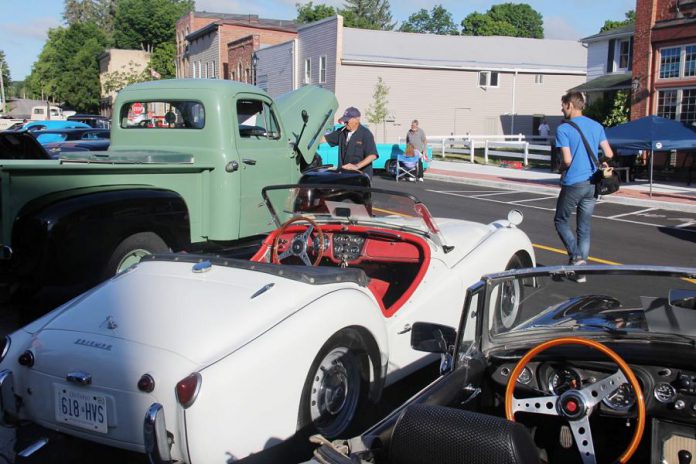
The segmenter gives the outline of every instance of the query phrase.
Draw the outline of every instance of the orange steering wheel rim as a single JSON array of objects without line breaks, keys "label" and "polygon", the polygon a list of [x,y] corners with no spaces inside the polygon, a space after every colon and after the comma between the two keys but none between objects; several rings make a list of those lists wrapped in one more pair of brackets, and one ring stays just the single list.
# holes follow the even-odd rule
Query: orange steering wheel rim
[{"label": "orange steering wheel rim", "polygon": [[317,252],[317,256],[313,264],[315,267],[319,264],[323,256],[324,244],[325,237],[323,232],[316,222],[309,218],[304,216],[297,216],[285,222],[279,229],[273,241],[272,248],[271,263],[280,264],[280,261],[278,253],[278,248],[280,240],[282,236],[288,228],[291,225],[297,222],[304,221],[309,223],[318,234],[319,242],[319,246]]},{"label": "orange steering wheel rim", "polygon": [[541,343],[530,350],[520,359],[510,375],[505,393],[505,411],[507,419],[514,422],[513,401],[513,395],[517,379],[524,368],[536,355],[550,348],[563,345],[582,345],[600,351],[617,364],[630,383],[636,395],[636,403],[638,410],[636,426],[633,437],[627,448],[618,460],[619,464],[628,462],[638,448],[644,432],[646,420],[645,402],[643,393],[637,378],[628,364],[614,351],[602,343],[589,339],[577,337],[563,337]]}]

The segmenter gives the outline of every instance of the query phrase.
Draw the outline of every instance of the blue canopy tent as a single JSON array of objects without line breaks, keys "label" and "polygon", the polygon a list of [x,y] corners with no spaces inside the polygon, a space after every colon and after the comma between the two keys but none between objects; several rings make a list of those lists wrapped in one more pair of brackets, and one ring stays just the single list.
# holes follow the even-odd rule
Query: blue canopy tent
[{"label": "blue canopy tent", "polygon": [[605,131],[608,141],[613,148],[644,150],[650,150],[649,174],[650,194],[652,196],[653,172],[653,152],[677,149],[696,149],[696,132],[677,121],[652,115],[610,128]]}]

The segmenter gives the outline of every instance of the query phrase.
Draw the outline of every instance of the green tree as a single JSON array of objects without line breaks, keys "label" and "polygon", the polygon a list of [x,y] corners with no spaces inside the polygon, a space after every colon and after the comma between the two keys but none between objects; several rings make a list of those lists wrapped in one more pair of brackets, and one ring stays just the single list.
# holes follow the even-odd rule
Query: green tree
[{"label": "green tree", "polygon": [[174,43],[176,22],[179,18],[193,9],[194,5],[194,0],[118,0],[114,25],[114,40],[117,48],[134,49],[140,49],[151,52],[161,44],[168,42]]},{"label": "green tree", "polygon": [[393,21],[388,0],[346,0],[343,8],[338,11],[344,18],[344,25],[347,27],[378,30],[393,30],[395,25]]},{"label": "green tree", "polygon": [[321,4],[314,5],[312,1],[310,1],[304,5],[297,2],[296,6],[298,14],[295,22],[303,24],[310,23],[334,16],[337,14],[336,9],[332,6]]},{"label": "green tree", "polygon": [[[0,72],[2,76],[3,89],[0,89],[0,95],[4,95],[5,98],[9,98],[10,94],[9,88],[10,90],[12,84],[11,80],[9,67],[6,61],[6,58],[3,50],[0,50]],[[0,107],[0,113],[4,113],[6,108]],[[5,103],[4,99],[1,103]]]},{"label": "green tree", "polygon": [[429,13],[426,9],[422,9],[410,16],[401,26],[399,31],[406,32],[429,33],[441,35],[459,35],[458,29],[452,18],[452,14],[441,5],[435,5]]},{"label": "green tree", "polygon": [[67,28],[60,27],[49,30],[47,40],[26,81],[28,90],[31,95],[65,103],[83,111],[93,111],[98,108],[100,93],[98,56],[103,52],[107,42],[106,36],[98,26],[92,22],[70,24]]},{"label": "green tree", "polygon": [[474,12],[467,16],[461,23],[463,35],[499,35],[543,39],[543,16],[527,4],[502,3],[502,4],[494,5],[485,13]]},{"label": "green tree", "polygon": [[65,0],[64,7],[63,17],[67,25],[77,23],[92,22],[96,23],[105,34],[110,38],[113,32],[114,21],[118,0]]},{"label": "green tree", "polygon": [[635,23],[635,10],[630,10],[625,13],[625,19],[622,21],[606,20],[604,24],[600,30],[600,33],[603,32],[622,27]]},{"label": "green tree", "polygon": [[118,92],[124,87],[131,84],[151,80],[151,75],[148,69],[143,69],[141,65],[132,61],[129,61],[127,69],[108,72],[103,75],[103,89],[105,93]]},{"label": "green tree", "polygon": [[175,63],[176,55],[176,48],[175,43],[167,42],[158,46],[152,53],[150,60],[149,68],[157,72],[160,76],[163,79],[176,77],[176,67]]},{"label": "green tree", "polygon": [[630,121],[631,98],[630,100],[631,95],[629,91],[625,90],[621,90],[616,92],[612,102],[611,107],[606,117],[602,120],[602,124],[607,127],[612,127]]},{"label": "green tree", "polygon": [[386,141],[386,120],[389,113],[388,106],[388,100],[389,88],[385,84],[381,76],[378,78],[373,95],[373,101],[368,108],[367,114],[366,115],[369,122],[375,124],[383,124],[383,141]]}]

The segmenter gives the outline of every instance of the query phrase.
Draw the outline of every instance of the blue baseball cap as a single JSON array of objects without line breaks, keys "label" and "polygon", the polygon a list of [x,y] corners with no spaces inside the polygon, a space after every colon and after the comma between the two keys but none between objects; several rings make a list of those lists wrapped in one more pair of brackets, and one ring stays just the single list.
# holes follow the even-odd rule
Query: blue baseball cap
[{"label": "blue baseball cap", "polygon": [[357,108],[353,107],[348,107],[344,112],[342,116],[338,120],[339,123],[345,123],[349,120],[353,118],[359,118],[361,115],[360,111]]}]

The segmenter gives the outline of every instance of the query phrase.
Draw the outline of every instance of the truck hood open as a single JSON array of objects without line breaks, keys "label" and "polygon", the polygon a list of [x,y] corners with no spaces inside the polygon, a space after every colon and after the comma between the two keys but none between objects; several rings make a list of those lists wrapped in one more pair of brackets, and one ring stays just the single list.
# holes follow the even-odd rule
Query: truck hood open
[{"label": "truck hood open", "polygon": [[[276,106],[285,128],[294,142],[296,142],[297,150],[308,164],[312,161],[324,133],[333,127],[333,121],[338,104],[336,97],[332,92],[319,87],[310,85],[287,93],[276,99]],[[302,115],[303,109],[307,114],[307,124],[303,131],[304,122]]]},{"label": "truck hood open", "polygon": [[62,331],[113,337],[154,347],[180,355],[200,365],[208,364],[256,339],[327,291],[327,285],[314,285],[288,278],[248,269],[214,265],[206,272],[195,272],[190,262],[182,262],[153,260],[140,263],[137,267],[113,278],[87,294],[66,305],[66,309],[42,327],[42,331]]}]

